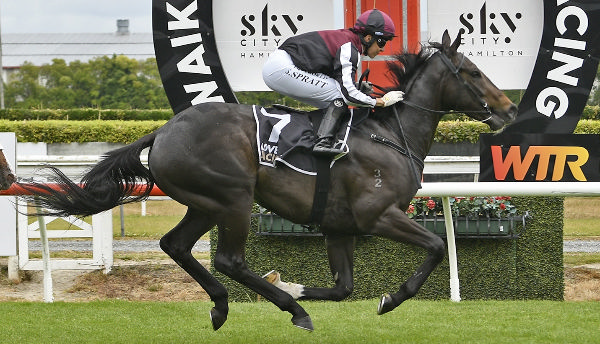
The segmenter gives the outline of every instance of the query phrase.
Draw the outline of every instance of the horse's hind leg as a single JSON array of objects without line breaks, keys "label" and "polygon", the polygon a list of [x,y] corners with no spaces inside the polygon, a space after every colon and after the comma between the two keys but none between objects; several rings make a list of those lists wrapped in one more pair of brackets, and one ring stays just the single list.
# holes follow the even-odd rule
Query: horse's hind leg
[{"label": "horse's hind leg", "polygon": [[198,282],[211,298],[215,305],[211,312],[211,319],[214,331],[222,326],[227,319],[228,309],[228,296],[226,288],[193,257],[191,251],[194,245],[202,235],[209,231],[215,225],[215,221],[204,214],[189,207],[187,213],[178,225],[161,238],[160,243],[161,249],[165,252],[180,266],[191,276]]},{"label": "horse's hind leg", "polygon": [[[215,269],[223,273],[234,280],[248,287],[276,305],[282,310],[290,312],[293,316],[292,323],[296,326],[311,331],[313,330],[312,322],[308,314],[290,295],[271,284],[248,268],[245,258],[245,245],[250,225],[250,213],[249,208],[247,212],[231,210],[223,219],[219,224],[219,235],[217,248],[213,264]],[[229,209],[235,209],[234,206]]]},{"label": "horse's hind leg", "polygon": [[327,300],[340,301],[348,297],[353,292],[353,254],[355,246],[355,236],[326,236],[327,250],[330,268],[336,285],[332,288],[310,288],[304,287],[301,299],[308,299]]}]

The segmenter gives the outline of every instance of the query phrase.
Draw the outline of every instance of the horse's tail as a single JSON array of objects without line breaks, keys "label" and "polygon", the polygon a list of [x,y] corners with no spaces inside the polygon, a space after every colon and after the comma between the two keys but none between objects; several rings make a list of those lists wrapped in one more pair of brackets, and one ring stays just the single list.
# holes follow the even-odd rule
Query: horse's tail
[{"label": "horse's tail", "polygon": [[115,207],[122,204],[144,200],[148,197],[154,184],[154,180],[149,170],[141,163],[140,154],[143,149],[152,146],[156,136],[156,131],[143,137],[131,144],[121,148],[108,152],[101,161],[82,177],[81,184],[75,183],[55,167],[44,167],[47,171],[48,183],[18,183],[25,190],[31,195],[21,196],[28,201],[34,201],[38,207],[44,208],[43,214],[59,216],[89,216]]}]

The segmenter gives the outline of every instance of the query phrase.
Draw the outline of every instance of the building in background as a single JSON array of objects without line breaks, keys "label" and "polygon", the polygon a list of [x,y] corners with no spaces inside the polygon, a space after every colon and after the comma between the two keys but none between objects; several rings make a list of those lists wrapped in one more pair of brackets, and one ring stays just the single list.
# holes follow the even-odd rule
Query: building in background
[{"label": "building in background", "polygon": [[51,64],[53,59],[63,59],[67,64],[77,60],[85,62],[97,57],[117,55],[124,55],[130,58],[142,60],[155,57],[152,33],[133,33],[129,31],[129,19],[118,19],[117,24],[117,30],[112,33],[12,33],[2,34],[2,52],[3,80],[7,80],[11,72],[17,70],[26,62],[39,66],[46,64]]}]

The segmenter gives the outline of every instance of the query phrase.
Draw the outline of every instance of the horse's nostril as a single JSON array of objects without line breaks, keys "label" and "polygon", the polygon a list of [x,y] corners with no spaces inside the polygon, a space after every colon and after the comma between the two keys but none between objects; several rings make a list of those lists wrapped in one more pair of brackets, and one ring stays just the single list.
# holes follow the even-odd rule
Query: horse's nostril
[{"label": "horse's nostril", "polygon": [[509,109],[508,114],[511,119],[517,118],[516,117],[518,113],[518,107],[514,104],[512,104]]}]

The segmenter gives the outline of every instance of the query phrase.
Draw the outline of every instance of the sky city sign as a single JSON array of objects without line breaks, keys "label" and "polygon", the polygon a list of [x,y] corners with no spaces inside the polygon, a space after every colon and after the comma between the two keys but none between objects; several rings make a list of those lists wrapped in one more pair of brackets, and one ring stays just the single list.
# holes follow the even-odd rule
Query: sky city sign
[{"label": "sky city sign", "polygon": [[269,90],[262,80],[262,66],[270,54],[288,37],[301,33],[314,30],[333,29],[335,24],[334,7],[341,11],[335,0],[306,0],[299,2],[264,0],[153,0],[153,23],[155,54],[166,94],[175,113],[179,112],[195,104],[212,101],[223,102],[238,102],[233,91],[265,91]]}]

